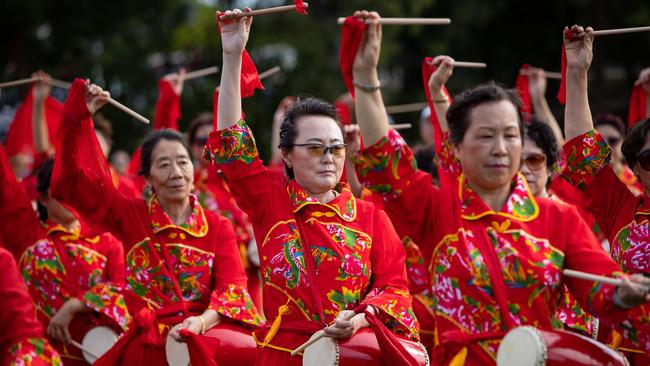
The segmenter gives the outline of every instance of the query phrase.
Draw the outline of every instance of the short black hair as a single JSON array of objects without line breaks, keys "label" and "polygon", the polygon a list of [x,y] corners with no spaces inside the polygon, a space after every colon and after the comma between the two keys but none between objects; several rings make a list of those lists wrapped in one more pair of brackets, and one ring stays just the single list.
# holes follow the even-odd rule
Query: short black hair
[{"label": "short black hair", "polygon": [[425,145],[418,145],[413,148],[413,155],[416,161],[418,169],[423,171],[431,175],[433,179],[438,179],[438,171],[435,162],[436,155],[434,147]]},{"label": "short black hair", "polygon": [[192,157],[191,151],[181,133],[171,129],[161,129],[150,132],[143,142],[141,149],[141,164],[137,175],[145,176],[149,175],[152,163],[151,158],[152,153],[155,147],[161,140],[176,141],[182,145],[191,159]]},{"label": "short black hair", "polygon": [[603,125],[608,125],[612,127],[617,130],[623,137],[626,133],[626,126],[622,119],[618,116],[610,113],[603,113],[598,115],[594,119],[594,127],[597,128]]},{"label": "short black hair", "polygon": [[[43,162],[37,170],[36,173],[37,182],[36,183],[36,189],[38,193],[43,195],[47,195],[50,187],[52,174],[54,165],[54,160],[51,158],[49,158]],[[47,207],[46,207],[37,199],[37,211],[38,217],[41,222],[46,222],[48,219]]]},{"label": "short black hair", "polygon": [[552,130],[548,124],[543,122],[536,116],[532,116],[530,121],[526,125],[525,136],[534,142],[543,152],[546,158],[546,164],[548,169],[552,169],[558,157],[559,152],[559,148],[557,140]]},{"label": "short black hair", "polygon": [[450,142],[455,145],[461,143],[470,125],[470,114],[473,109],[479,105],[507,100],[512,103],[517,112],[519,126],[522,139],[524,132],[523,118],[521,112],[521,102],[516,92],[511,89],[506,89],[500,85],[494,82],[482,84],[466,90],[454,97],[446,115],[450,131]]},{"label": "short black hair", "polygon": [[650,117],[633,125],[625,137],[621,147],[621,151],[629,167],[633,168],[637,161],[637,157],[641,151],[646,142],[647,135],[650,130]]},{"label": "short black hair", "polygon": [[193,144],[197,132],[199,128],[205,125],[213,125],[213,112],[203,112],[190,122],[188,132],[188,138],[189,144]]},{"label": "short black hair", "polygon": [[[332,104],[316,98],[310,97],[298,98],[294,104],[284,113],[280,129],[279,148],[286,151],[291,151],[296,140],[298,133],[297,121],[300,117],[307,116],[324,116],[332,119],[342,128],[337,116],[336,109]],[[290,179],[294,177],[293,169],[288,167],[285,163],[285,172]]]}]

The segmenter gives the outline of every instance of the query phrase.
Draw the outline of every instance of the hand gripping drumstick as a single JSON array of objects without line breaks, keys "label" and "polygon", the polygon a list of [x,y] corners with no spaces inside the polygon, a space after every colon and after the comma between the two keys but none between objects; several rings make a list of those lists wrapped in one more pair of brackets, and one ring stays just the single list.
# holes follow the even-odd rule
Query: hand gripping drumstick
[{"label": "hand gripping drumstick", "polygon": [[[306,342],[296,348],[291,352],[291,356],[295,356],[306,349],[308,347],[315,343],[325,336],[325,331],[323,330],[319,330]],[[349,320],[356,315],[358,314],[354,312],[351,312],[344,316],[342,320]]]},{"label": "hand gripping drumstick", "polygon": [[[254,10],[247,12],[243,12],[236,14],[231,14],[227,16],[223,16],[220,20],[227,20],[236,19],[249,16],[265,15],[270,14],[291,11],[296,9],[296,5],[288,5],[286,6],[281,6],[262,9]],[[305,1],[304,4],[305,8],[308,8],[309,4]]]}]

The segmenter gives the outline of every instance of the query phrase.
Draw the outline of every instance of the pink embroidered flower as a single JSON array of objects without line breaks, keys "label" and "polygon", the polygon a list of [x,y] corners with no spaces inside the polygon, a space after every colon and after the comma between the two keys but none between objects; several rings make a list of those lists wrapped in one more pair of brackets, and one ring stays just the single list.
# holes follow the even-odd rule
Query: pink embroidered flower
[{"label": "pink embroidered flower", "polygon": [[584,144],[588,146],[594,146],[594,143],[595,141],[593,137],[585,137],[583,140]]},{"label": "pink embroidered flower", "polygon": [[358,276],[362,274],[362,269],[363,265],[362,264],[359,260],[348,254],[344,256],[345,260],[343,264],[343,271],[352,276]]},{"label": "pink embroidered flower", "polygon": [[649,232],[647,223],[638,224],[634,221],[629,228],[630,233],[628,237],[628,242],[630,243],[630,247],[622,254],[622,258],[628,270],[635,272],[639,271],[644,272],[648,272],[650,269],[650,243]]}]

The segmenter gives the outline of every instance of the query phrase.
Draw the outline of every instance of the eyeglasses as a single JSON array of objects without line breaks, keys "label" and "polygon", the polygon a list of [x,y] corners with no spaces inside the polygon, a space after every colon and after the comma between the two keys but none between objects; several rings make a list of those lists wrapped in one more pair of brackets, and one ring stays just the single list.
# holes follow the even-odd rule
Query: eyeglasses
[{"label": "eyeglasses", "polygon": [[207,144],[208,137],[195,137],[193,143],[194,145],[199,146],[205,146],[206,142]]},{"label": "eyeglasses", "polygon": [[545,165],[546,161],[546,156],[542,154],[532,154],[527,156],[522,159],[523,163],[531,170],[538,170],[542,169]]},{"label": "eyeglasses", "polygon": [[650,149],[648,149],[641,152],[637,155],[637,160],[640,165],[644,170],[649,171],[650,171]]},{"label": "eyeglasses", "polygon": [[311,156],[316,157],[321,157],[325,155],[329,151],[333,156],[340,157],[345,156],[346,148],[346,144],[338,144],[327,146],[322,144],[312,143],[305,144],[295,144],[291,146],[298,147],[304,147]]}]

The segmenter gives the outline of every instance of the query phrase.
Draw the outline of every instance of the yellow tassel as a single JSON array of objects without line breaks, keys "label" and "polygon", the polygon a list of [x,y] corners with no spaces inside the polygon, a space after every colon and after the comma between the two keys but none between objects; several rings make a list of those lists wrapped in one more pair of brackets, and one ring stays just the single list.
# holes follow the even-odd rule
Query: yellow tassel
[{"label": "yellow tassel", "polygon": [[465,362],[467,357],[468,351],[467,347],[463,347],[454,357],[449,364],[449,366],[461,366],[465,365]]},{"label": "yellow tassel", "polygon": [[290,311],[288,304],[290,300],[287,300],[287,304],[283,305],[278,308],[278,313],[264,339],[260,347],[265,347],[275,336],[279,329],[281,324],[282,316]]},{"label": "yellow tassel", "polygon": [[612,341],[608,344],[608,347],[613,348],[611,349],[617,350],[620,346],[622,342],[622,335],[618,332],[614,330],[612,330],[611,337],[612,337]]}]

